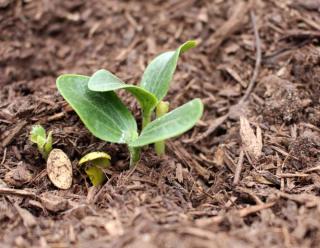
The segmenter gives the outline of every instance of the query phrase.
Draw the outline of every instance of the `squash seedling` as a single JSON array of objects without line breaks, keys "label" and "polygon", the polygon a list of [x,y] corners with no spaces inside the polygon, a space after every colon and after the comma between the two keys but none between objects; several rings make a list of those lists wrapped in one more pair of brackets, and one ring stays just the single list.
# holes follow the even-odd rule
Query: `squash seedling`
[{"label": "squash seedling", "polygon": [[[194,40],[190,40],[179,46],[179,48],[173,51],[164,52],[153,59],[144,72],[139,86],[125,84],[118,78],[107,70],[99,70],[90,77],[88,84],[88,88],[93,91],[101,92],[112,91],[122,89],[126,90],[136,97],[141,107],[143,119],[142,120],[142,130],[151,120],[153,111],[156,109],[156,118],[160,117],[167,113],[169,109],[169,102],[162,101],[168,92],[169,86],[176,68],[179,57],[181,54],[196,46],[197,42]],[[158,155],[161,155],[165,153],[165,141],[160,141],[155,143],[155,150]]]},{"label": "squash seedling", "polygon": [[103,170],[104,169],[108,168],[110,165],[110,159],[111,159],[110,155],[104,152],[91,152],[82,157],[79,162],[79,166],[80,165],[86,164],[85,171],[93,185],[96,186],[100,185],[105,181],[106,177]]},{"label": "squash seedling", "polygon": [[[57,87],[60,93],[71,106],[79,116],[82,121],[93,135],[103,140],[114,143],[127,144],[130,154],[130,166],[134,165],[140,158],[141,147],[154,143],[161,142],[184,133],[195,125],[202,115],[203,109],[203,105],[200,99],[195,99],[185,104],[170,112],[165,108],[159,112],[158,118],[151,122],[152,114],[157,107],[162,108],[162,100],[168,92],[170,82],[173,76],[177,63],[180,54],[195,46],[195,41],[189,41],[182,45],[177,50],[164,53],[155,58],[147,67],[143,75],[140,86],[130,85],[126,84],[111,73],[105,70],[99,70],[90,77],[79,75],[66,74],[57,78]],[[143,125],[141,133],[139,135],[136,121],[131,113],[115,93],[118,89],[124,89],[128,91],[136,97],[141,107],[143,115]]]},{"label": "squash seedling", "polygon": [[38,149],[43,159],[47,160],[48,156],[52,149],[52,145],[53,141],[52,136],[52,131],[49,131],[48,136],[46,133],[45,129],[40,125],[34,125],[31,130],[29,138],[31,142],[37,144]]}]

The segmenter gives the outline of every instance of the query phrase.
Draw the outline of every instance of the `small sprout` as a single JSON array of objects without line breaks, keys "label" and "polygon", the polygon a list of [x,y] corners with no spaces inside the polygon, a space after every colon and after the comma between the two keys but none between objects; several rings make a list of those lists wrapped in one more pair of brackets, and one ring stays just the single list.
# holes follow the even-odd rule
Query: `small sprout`
[{"label": "small sprout", "polygon": [[111,157],[107,153],[103,152],[91,152],[80,159],[79,164],[80,165],[88,163],[88,165],[86,165],[85,171],[89,178],[92,184],[95,186],[101,185],[106,179],[106,177],[103,171],[103,169],[107,169],[110,165],[110,161]]},{"label": "small sprout", "polygon": [[[141,81],[139,85],[131,85],[123,82],[110,72],[102,69],[97,71],[90,77],[79,75],[66,74],[57,78],[57,87],[60,93],[75,111],[88,129],[94,136],[108,142],[123,144],[127,144],[130,155],[130,166],[136,165],[140,158],[141,147],[151,144],[156,143],[157,154],[163,154],[165,150],[165,140],[182,134],[192,128],[202,116],[203,110],[203,105],[200,99],[194,99],[168,113],[159,107],[167,93],[177,65],[178,60],[181,54],[196,46],[196,41],[190,40],[180,46],[176,50],[163,53],[156,57],[147,67],[143,74]],[[140,104],[142,113],[142,130],[138,130],[137,123],[133,115],[116,94],[115,92],[121,89],[126,90],[134,96]],[[156,119],[152,121],[153,114],[156,109],[161,110]]]},{"label": "small sprout", "polygon": [[36,144],[37,144],[38,149],[42,156],[45,161],[48,157],[48,156],[52,149],[53,138],[52,137],[52,131],[49,132],[47,137],[45,129],[40,125],[34,125],[30,133],[30,141]]},{"label": "small sprout", "polygon": [[68,189],[71,187],[72,183],[72,166],[71,162],[68,157],[62,150],[58,149],[53,149],[50,153],[47,162],[47,172],[48,176],[51,181],[57,188],[64,189]]}]

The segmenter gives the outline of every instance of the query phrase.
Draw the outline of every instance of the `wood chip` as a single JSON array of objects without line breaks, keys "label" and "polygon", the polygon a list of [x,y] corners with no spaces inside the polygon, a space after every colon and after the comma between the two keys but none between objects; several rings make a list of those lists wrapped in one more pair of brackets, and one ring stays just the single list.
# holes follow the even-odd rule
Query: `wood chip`
[{"label": "wood chip", "polygon": [[20,207],[18,204],[14,204],[14,205],[16,209],[23,221],[23,224],[27,227],[32,227],[36,225],[37,223],[36,219],[35,218],[29,211],[25,209]]},{"label": "wood chip", "polygon": [[47,162],[47,172],[48,176],[51,181],[57,188],[64,189],[68,189],[71,187],[72,183],[72,167],[71,162],[67,156],[62,150],[58,149],[53,149],[49,155]]},{"label": "wood chip", "polygon": [[241,116],[240,119],[240,134],[243,146],[245,150],[253,159],[258,160],[261,155],[262,151],[262,135],[261,130],[258,126],[257,128],[256,135],[255,134],[249,123],[249,122],[245,117]]},{"label": "wood chip", "polygon": [[45,192],[45,193],[41,195],[41,202],[44,207],[48,210],[52,212],[56,212],[63,211],[67,209],[68,209],[69,203],[68,205],[68,200],[65,199],[61,197]]},{"label": "wood chip", "polygon": [[183,182],[183,178],[182,165],[179,163],[177,163],[176,172],[176,177],[179,183],[182,183]]},{"label": "wood chip", "polygon": [[11,143],[16,135],[19,134],[19,133],[22,129],[27,123],[26,121],[23,121],[19,123],[11,130],[10,131],[7,137],[3,140],[2,145],[4,147],[5,147]]}]

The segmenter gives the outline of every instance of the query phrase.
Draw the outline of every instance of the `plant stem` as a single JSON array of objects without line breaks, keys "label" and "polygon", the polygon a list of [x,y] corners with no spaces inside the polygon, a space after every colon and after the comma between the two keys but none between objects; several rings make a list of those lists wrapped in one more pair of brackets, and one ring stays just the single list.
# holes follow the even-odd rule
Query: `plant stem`
[{"label": "plant stem", "polygon": [[141,151],[140,147],[128,147],[130,154],[130,168],[134,167],[140,159],[140,155]]},{"label": "plant stem", "polygon": [[142,131],[151,121],[151,119],[152,111],[148,111],[150,112],[143,112],[142,127]]},{"label": "plant stem", "polygon": [[[168,112],[169,108],[169,102],[162,101],[157,105],[156,110],[156,117],[158,118],[164,115]],[[155,150],[157,155],[160,156],[165,154],[165,140],[157,142],[153,145],[155,146]]]}]

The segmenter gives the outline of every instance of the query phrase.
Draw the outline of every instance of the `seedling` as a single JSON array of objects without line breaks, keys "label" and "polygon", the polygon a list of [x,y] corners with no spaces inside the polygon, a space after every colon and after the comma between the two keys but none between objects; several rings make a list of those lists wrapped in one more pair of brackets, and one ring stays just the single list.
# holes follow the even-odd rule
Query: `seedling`
[{"label": "seedling", "polygon": [[100,185],[105,181],[106,177],[103,171],[103,169],[107,169],[110,165],[110,161],[111,157],[107,153],[103,152],[91,152],[80,159],[79,164],[80,165],[86,164],[85,171],[93,185],[96,186]]},{"label": "seedling", "polygon": [[[147,67],[143,75],[140,86],[130,85],[126,84],[114,75],[106,70],[99,70],[90,77],[79,75],[68,74],[60,76],[57,80],[57,87],[61,94],[77,113],[85,125],[91,132],[95,136],[106,141],[116,143],[123,143],[127,144],[130,152],[130,165],[134,165],[139,160],[141,147],[154,143],[161,142],[184,133],[195,125],[202,115],[203,110],[203,106],[200,99],[195,99],[187,103],[168,113],[167,110],[158,115],[159,118],[151,122],[152,114],[156,107],[162,108],[162,100],[168,92],[170,82],[173,76],[177,63],[180,54],[188,50],[197,44],[193,41],[189,41],[182,45],[177,50],[164,53],[155,58]],[[122,102],[115,93],[118,89],[124,89],[128,91],[136,97],[141,107],[143,115],[143,121],[142,130],[139,136],[136,120],[131,113]],[[159,149],[160,153],[160,155],[165,149]]]},{"label": "seedling", "polygon": [[30,138],[29,136],[30,141],[36,144],[40,153],[45,161],[48,157],[48,156],[52,149],[52,145],[53,141],[52,136],[52,131],[49,132],[47,136],[44,128],[40,125],[34,125],[30,133]]}]

